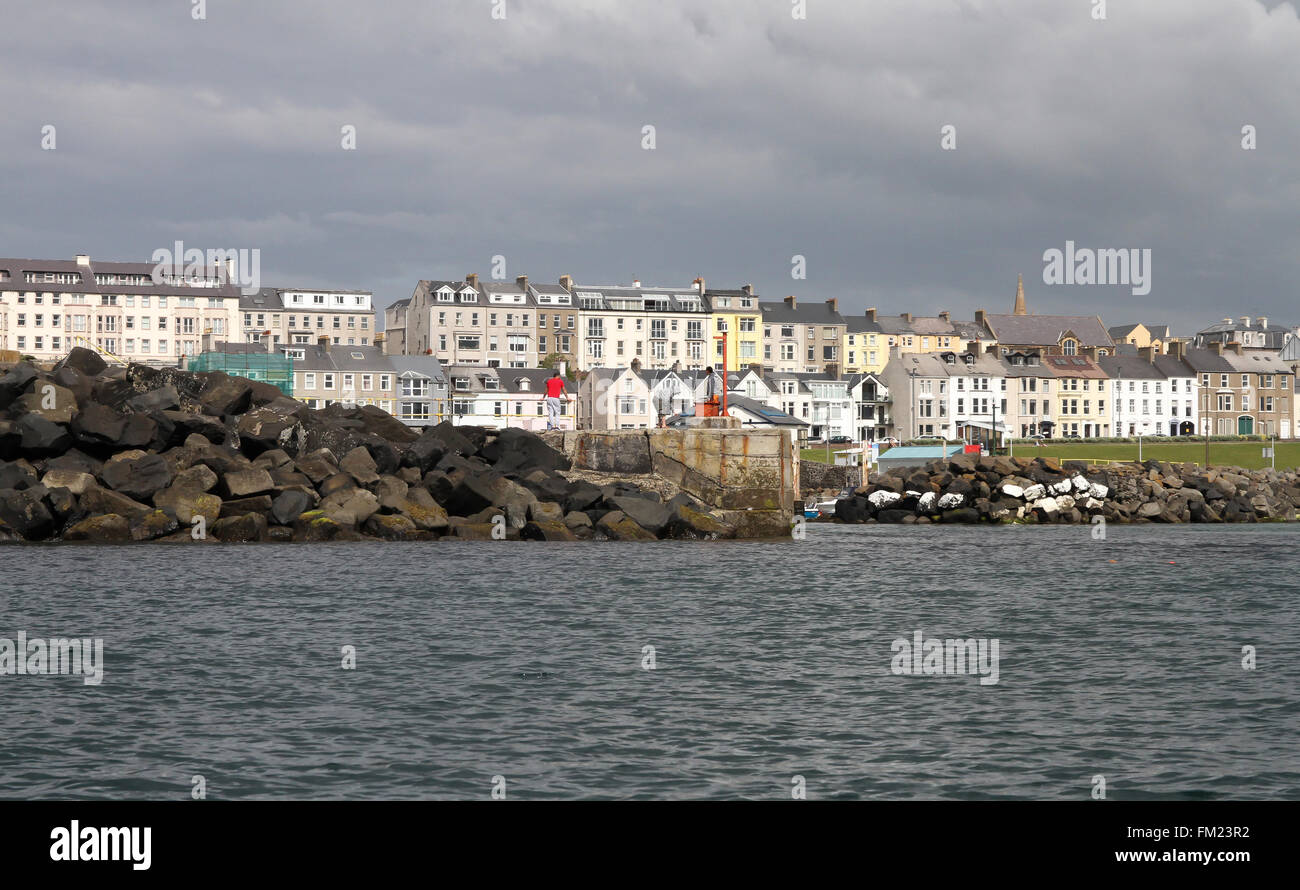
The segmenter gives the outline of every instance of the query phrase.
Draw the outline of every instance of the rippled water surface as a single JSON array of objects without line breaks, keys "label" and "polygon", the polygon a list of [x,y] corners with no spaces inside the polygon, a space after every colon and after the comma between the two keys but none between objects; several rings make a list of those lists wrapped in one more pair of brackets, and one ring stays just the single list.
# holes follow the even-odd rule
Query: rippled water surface
[{"label": "rippled water surface", "polygon": [[[100,636],[105,645],[105,677],[98,687],[67,676],[0,676],[6,731],[0,751],[0,796],[7,798],[186,798],[197,773],[215,798],[486,798],[499,774],[511,798],[790,798],[791,776],[804,776],[810,798],[1088,798],[1094,775],[1105,775],[1109,798],[1300,798],[1300,558],[1294,526],[1112,527],[1106,541],[1092,541],[1089,528],[811,527],[805,541],[629,544],[454,543],[3,548],[0,552],[0,637]],[[893,675],[891,643],[920,629],[927,635],[998,638],[999,683],[981,686],[975,677]],[[1258,648],[1258,669],[1243,671],[1241,649]],[[357,669],[340,669],[344,645],[356,646]],[[654,646],[656,670],[642,669],[644,646]]]}]

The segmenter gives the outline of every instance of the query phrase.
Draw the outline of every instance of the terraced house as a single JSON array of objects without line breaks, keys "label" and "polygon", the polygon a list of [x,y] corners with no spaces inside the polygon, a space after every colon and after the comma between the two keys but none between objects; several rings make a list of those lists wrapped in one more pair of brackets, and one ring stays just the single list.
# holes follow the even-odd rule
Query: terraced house
[{"label": "terraced house", "polygon": [[630,367],[634,359],[647,369],[670,369],[676,362],[688,369],[700,369],[712,363],[711,319],[702,281],[694,288],[666,287],[642,287],[638,279],[631,286],[573,284],[573,296],[578,305],[582,353],[579,360],[579,369]]},{"label": "terraced house", "polygon": [[845,322],[838,312],[838,302],[834,297],[822,303],[800,304],[795,296],[788,296],[778,302],[760,301],[763,327],[763,365],[775,371],[815,373],[824,370],[827,365],[834,364],[842,368],[841,348],[846,330]]},{"label": "terraced house", "polygon": [[900,354],[953,351],[959,353],[969,350],[979,351],[993,339],[985,327],[974,322],[952,321],[950,312],[942,311],[936,316],[914,316],[910,313],[902,313],[896,316],[878,316],[876,308],[868,308],[863,316],[845,316],[846,328],[844,349],[846,370],[858,373],[879,373],[888,360],[891,350],[897,348]]},{"label": "terraced house", "polygon": [[737,290],[704,290],[704,279],[696,279],[696,283],[711,309],[714,335],[726,338],[713,341],[713,365],[719,365],[723,359],[723,343],[725,342],[725,363],[730,370],[760,361],[763,354],[763,318],[759,299],[754,293],[752,285],[747,284]]},{"label": "terraced house", "polygon": [[1056,377],[1056,419],[1051,429],[1054,438],[1087,438],[1108,437],[1112,435],[1113,412],[1108,383],[1110,378],[1095,359],[1095,348],[1087,355],[1049,354],[1044,359]]},{"label": "terraced house", "polygon": [[240,289],[224,280],[218,268],[208,268],[183,277],[166,276],[156,283],[153,278],[154,264],[92,261],[88,255],[77,255],[74,260],[0,258],[0,349],[11,350],[42,360],[59,359],[76,345],[95,347],[130,361],[154,364],[176,364],[182,357],[198,355],[203,334],[208,333],[221,340],[240,340],[238,322]]},{"label": "terraced house", "polygon": [[1054,426],[1054,404],[1056,377],[1049,364],[1043,361],[1041,350],[1012,350],[1001,357],[1007,384],[1007,399],[1005,423],[1013,435],[1023,438],[1038,435],[1047,435]]},{"label": "terraced house", "polygon": [[319,290],[267,287],[249,295],[240,295],[240,306],[242,339],[247,342],[260,342],[268,337],[274,345],[314,344],[323,336],[329,337],[333,345],[372,345],[375,334],[375,313],[372,292],[357,290]]},{"label": "terraced house", "polygon": [[412,426],[427,426],[441,421],[446,397],[446,379],[439,361],[433,356],[388,356],[383,351],[382,344],[365,346],[335,346],[329,336],[322,336],[317,344],[296,344],[280,347],[280,351],[292,361],[293,395],[310,407],[323,408],[333,404],[350,405],[374,405]]},{"label": "terraced house", "polygon": [[1187,348],[1185,362],[1197,376],[1201,432],[1213,435],[1264,435],[1290,438],[1296,434],[1293,417],[1295,370],[1270,349],[1244,349],[1240,343],[1212,340],[1208,349]]}]

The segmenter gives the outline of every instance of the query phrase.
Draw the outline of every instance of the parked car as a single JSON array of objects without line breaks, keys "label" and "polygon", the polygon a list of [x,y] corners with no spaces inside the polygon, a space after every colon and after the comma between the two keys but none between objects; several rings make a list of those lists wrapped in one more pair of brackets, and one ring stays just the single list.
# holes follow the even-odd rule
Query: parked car
[{"label": "parked car", "polygon": [[1033,440],[1046,440],[1048,437],[1042,434],[1032,434],[1027,437],[1028,439]]},{"label": "parked car", "polygon": [[838,444],[849,444],[853,441],[850,436],[838,435],[839,436],[834,436],[829,439],[829,443],[833,445]]}]

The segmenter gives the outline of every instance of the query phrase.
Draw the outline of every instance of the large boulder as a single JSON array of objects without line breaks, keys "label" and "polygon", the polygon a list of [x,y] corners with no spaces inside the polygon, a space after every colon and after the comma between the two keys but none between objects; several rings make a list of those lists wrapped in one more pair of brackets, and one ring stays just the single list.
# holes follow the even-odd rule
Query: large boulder
[{"label": "large boulder", "polygon": [[656,540],[656,535],[642,527],[621,511],[613,510],[603,515],[595,525],[596,533],[611,540],[622,541],[635,541]]},{"label": "large boulder", "polygon": [[520,531],[520,538],[524,540],[557,541],[574,541],[578,539],[574,532],[561,521],[551,519],[528,521]]},{"label": "large boulder", "polygon": [[620,511],[642,528],[656,535],[667,525],[673,514],[672,510],[664,504],[642,497],[632,496],[618,496],[608,499],[612,508]]},{"label": "large boulder", "polygon": [[175,475],[172,465],[162,456],[155,454],[147,454],[136,459],[108,461],[101,472],[101,479],[112,489],[138,501],[149,501],[156,492],[170,485]]},{"label": "large boulder", "polygon": [[30,363],[24,362],[16,365],[0,378],[0,410],[7,409],[25,393],[38,376],[36,369]]},{"label": "large boulder", "polygon": [[230,498],[243,498],[270,492],[276,487],[270,475],[266,470],[252,467],[231,472],[226,472],[222,478],[222,489],[225,495]]},{"label": "large boulder", "polygon": [[106,370],[107,364],[99,354],[85,347],[76,346],[68,354],[54,366],[56,371],[66,368],[71,368],[88,377],[96,377]]},{"label": "large boulder", "polygon": [[271,517],[277,524],[287,526],[293,524],[301,514],[311,510],[315,505],[316,499],[302,490],[287,490],[277,494],[272,503],[271,512]]},{"label": "large boulder", "polygon": [[251,382],[244,378],[231,376],[223,372],[215,371],[209,373],[205,384],[199,394],[198,401],[205,414],[216,416],[243,414],[251,405],[252,389]]},{"label": "large boulder", "polygon": [[86,518],[68,528],[63,534],[63,540],[71,542],[107,543],[122,543],[132,540],[129,520],[125,517],[117,514],[106,514]]},{"label": "large boulder", "polygon": [[17,423],[17,427],[21,434],[20,448],[24,453],[34,456],[61,454],[70,448],[73,442],[73,435],[63,426],[52,422],[36,414],[28,414],[21,416]]},{"label": "large boulder", "polygon": [[66,388],[47,381],[38,380],[32,390],[21,396],[16,403],[15,414],[19,411],[36,414],[49,421],[64,425],[69,424],[77,413],[78,403],[74,393]]},{"label": "large boulder", "polygon": [[125,430],[127,416],[97,402],[91,402],[81,410],[71,424],[70,429],[76,440],[84,445],[97,448],[116,445],[121,439]]},{"label": "large boulder", "polygon": [[81,495],[88,487],[96,484],[95,476],[90,473],[72,470],[63,470],[56,469],[47,471],[41,481],[44,486],[50,489],[61,488],[69,490],[73,495]]},{"label": "large boulder", "polygon": [[267,528],[267,522],[265,516],[259,513],[245,513],[240,515],[220,518],[210,526],[209,533],[218,540],[227,543],[250,542],[258,541],[265,533]]},{"label": "large boulder", "polygon": [[203,516],[209,528],[220,516],[222,501],[218,496],[203,491],[195,486],[186,485],[180,486],[174,484],[158,492],[153,497],[153,504],[173,516],[183,525],[191,526],[195,517]]},{"label": "large boulder", "polygon": [[150,507],[122,493],[101,487],[97,485],[87,487],[78,500],[81,510],[89,515],[116,513],[130,519],[151,511]]},{"label": "large boulder", "polygon": [[15,532],[26,540],[43,540],[53,534],[55,530],[54,517],[43,501],[44,488],[19,490],[10,489],[0,489],[0,522]]}]

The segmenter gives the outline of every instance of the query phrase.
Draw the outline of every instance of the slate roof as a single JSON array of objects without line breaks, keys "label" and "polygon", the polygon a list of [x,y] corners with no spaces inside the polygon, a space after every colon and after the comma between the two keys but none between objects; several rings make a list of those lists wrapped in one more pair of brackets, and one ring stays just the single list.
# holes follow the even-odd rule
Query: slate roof
[{"label": "slate roof", "polygon": [[783,301],[760,301],[759,306],[762,316],[762,321],[767,324],[843,325],[845,319],[827,303],[820,301],[808,303],[799,303],[793,308]]},{"label": "slate roof", "polygon": [[[0,258],[0,269],[9,273],[9,279],[0,283],[0,289],[27,292],[45,292],[103,294],[185,296],[223,298],[239,297],[242,291],[236,284],[228,282],[218,287],[172,284],[127,285],[121,284],[96,284],[95,274],[141,275],[151,277],[156,264],[151,262],[120,262],[90,261],[85,267],[74,260]],[[26,282],[26,272],[47,272],[76,274],[80,280],[69,283],[41,282]],[[204,274],[215,276],[218,270],[209,267]]]},{"label": "slate roof", "polygon": [[1044,361],[1053,369],[1058,377],[1072,377],[1092,379],[1106,379],[1108,375],[1105,370],[1094,361],[1084,356],[1049,355],[1044,357]]},{"label": "slate roof", "polygon": [[1072,331],[1082,346],[1113,347],[1114,342],[1098,316],[1016,315],[987,315],[986,322],[999,343],[1015,345],[1057,345],[1065,332]]},{"label": "slate roof", "polygon": [[1152,362],[1146,360],[1139,355],[1124,355],[1104,356],[1096,361],[1111,379],[1164,379],[1166,375]]},{"label": "slate roof", "polygon": [[765,422],[771,425],[781,427],[808,427],[808,423],[783,411],[747,397],[731,394],[728,398],[728,406],[739,408],[750,414],[761,418]]}]

